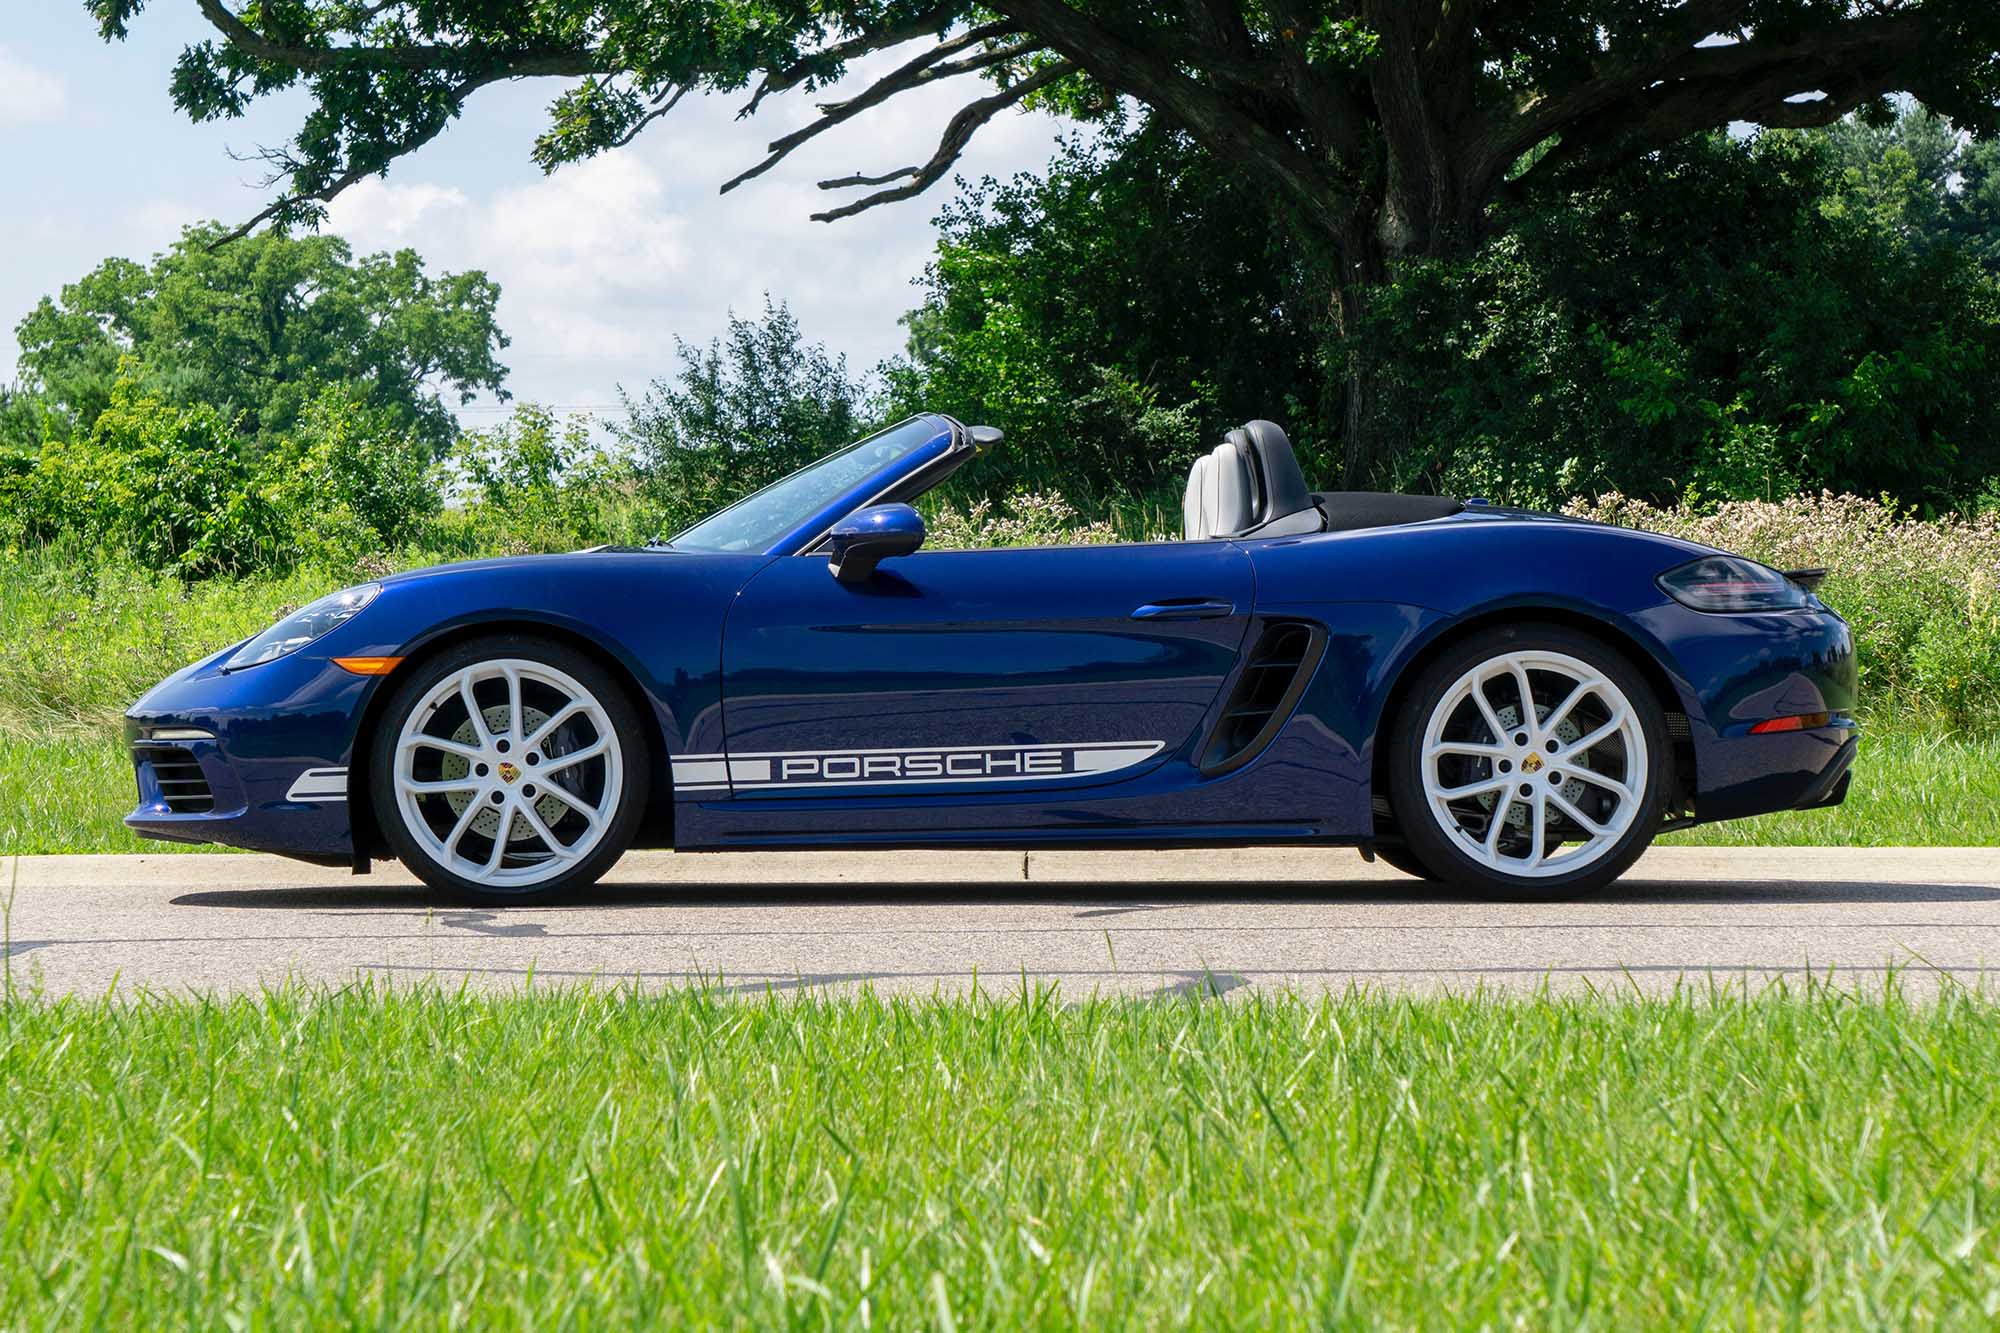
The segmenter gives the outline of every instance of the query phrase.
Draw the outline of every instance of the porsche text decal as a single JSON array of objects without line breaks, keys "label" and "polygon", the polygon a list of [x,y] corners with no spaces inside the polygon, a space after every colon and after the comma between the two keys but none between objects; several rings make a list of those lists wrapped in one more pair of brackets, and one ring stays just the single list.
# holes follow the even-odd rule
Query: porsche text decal
[{"label": "porsche text decal", "polygon": [[1109,774],[1144,763],[1165,748],[1161,740],[905,749],[866,749],[689,755],[672,760],[677,791],[801,789],[1055,780]]}]

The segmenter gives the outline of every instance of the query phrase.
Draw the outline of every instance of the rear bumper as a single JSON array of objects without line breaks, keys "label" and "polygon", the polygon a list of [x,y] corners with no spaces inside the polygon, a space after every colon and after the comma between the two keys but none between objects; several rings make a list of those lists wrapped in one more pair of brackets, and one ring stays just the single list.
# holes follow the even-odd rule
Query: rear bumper
[{"label": "rear bumper", "polygon": [[1711,741],[1704,756],[1703,779],[1695,810],[1696,820],[1706,822],[1791,810],[1813,809],[1839,805],[1846,797],[1858,748],[1859,728],[1851,719],[1836,718],[1833,725],[1808,731],[1727,737]]}]

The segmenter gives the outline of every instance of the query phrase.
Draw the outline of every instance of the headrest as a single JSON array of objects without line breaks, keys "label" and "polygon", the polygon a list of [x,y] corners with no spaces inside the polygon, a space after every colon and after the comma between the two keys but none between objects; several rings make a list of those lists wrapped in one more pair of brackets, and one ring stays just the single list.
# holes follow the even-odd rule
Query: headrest
[{"label": "headrest", "polygon": [[1255,474],[1256,492],[1253,504],[1253,522],[1262,524],[1312,508],[1313,500],[1292,446],[1283,430],[1273,422],[1259,419],[1249,422],[1239,431],[1230,434],[1242,436]]},{"label": "headrest", "polygon": [[1257,493],[1248,452],[1232,439],[1197,459],[1192,469],[1184,498],[1184,537],[1188,540],[1208,540],[1232,535],[1249,527]]}]

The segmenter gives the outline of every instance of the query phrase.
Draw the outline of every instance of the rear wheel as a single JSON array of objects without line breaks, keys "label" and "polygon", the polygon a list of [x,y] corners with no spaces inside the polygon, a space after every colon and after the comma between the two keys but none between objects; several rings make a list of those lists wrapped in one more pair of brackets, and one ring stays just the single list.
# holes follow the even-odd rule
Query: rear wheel
[{"label": "rear wheel", "polygon": [[1587,634],[1552,624],[1486,630],[1451,648],[1417,678],[1397,723],[1390,751],[1391,804],[1412,856],[1442,879],[1476,891],[1511,896],[1557,898],[1591,892],[1621,875],[1654,839],[1665,806],[1667,745],[1662,705],[1625,657]]},{"label": "rear wheel", "polygon": [[594,661],[571,648],[531,637],[497,636],[468,642],[423,663],[395,689],[374,740],[370,785],[379,824],[399,859],[429,885],[460,898],[487,903],[546,901],[576,893],[599,879],[630,844],[645,803],[649,773],[636,712],[618,683]]}]

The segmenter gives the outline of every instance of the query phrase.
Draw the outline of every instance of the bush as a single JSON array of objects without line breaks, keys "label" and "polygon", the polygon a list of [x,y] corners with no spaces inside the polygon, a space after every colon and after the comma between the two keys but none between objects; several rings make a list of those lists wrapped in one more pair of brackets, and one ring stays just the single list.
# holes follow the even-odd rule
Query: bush
[{"label": "bush", "polygon": [[567,550],[609,542],[643,541],[651,536],[636,499],[641,479],[629,462],[603,453],[592,442],[586,421],[577,417],[561,423],[546,409],[526,405],[507,424],[463,437],[452,458],[453,485],[463,507],[447,513],[430,537],[434,548],[457,554],[512,554]]},{"label": "bush", "polygon": [[675,377],[655,379],[641,399],[626,399],[626,420],[614,429],[629,452],[657,533],[674,534],[747,494],[870,432],[863,388],[850,377],[844,357],[831,356],[823,344],[807,342],[790,309],[766,296],[762,317],[754,322],[730,314],[727,336],[701,349],[677,342],[680,369]]},{"label": "bush", "polygon": [[255,464],[240,433],[210,406],[179,407],[123,378],[88,438],[49,440],[34,459],[0,458],[0,539],[11,548],[53,547],[83,554],[112,553],[141,567],[190,579],[309,566],[345,568],[371,553],[419,541],[442,505],[423,441],[401,432],[339,390],[324,390],[306,408],[296,430]]},{"label": "bush", "polygon": [[66,543],[121,552],[142,566],[197,578],[267,565],[277,553],[277,516],[252,483],[253,475],[229,422],[210,407],[177,408],[122,379],[87,439],[47,441],[32,470],[16,476],[7,489],[5,522],[11,545]]},{"label": "bush", "polygon": [[397,430],[392,421],[367,410],[341,391],[328,389],[313,400],[302,414],[297,430],[268,457],[263,468],[264,486],[286,536],[291,563],[330,568],[353,566],[372,554],[422,541],[428,524],[441,511],[440,477],[429,461],[429,442]]},{"label": "bush", "polygon": [[1081,523],[1079,513],[1057,493],[1015,492],[997,509],[991,500],[978,499],[962,512],[946,501],[939,504],[927,523],[926,549],[936,550],[1116,543],[1124,538],[1108,523]]}]

